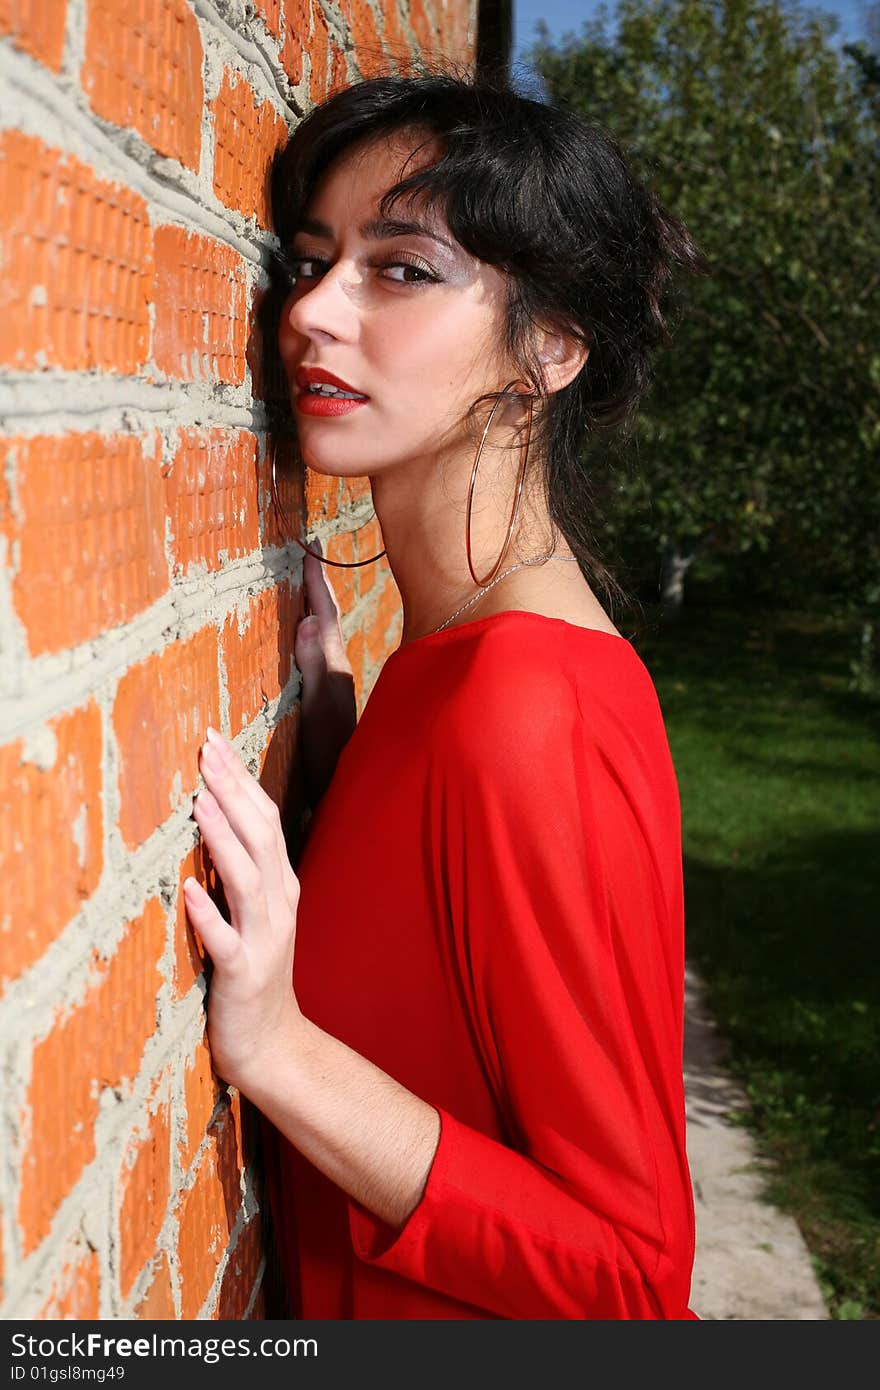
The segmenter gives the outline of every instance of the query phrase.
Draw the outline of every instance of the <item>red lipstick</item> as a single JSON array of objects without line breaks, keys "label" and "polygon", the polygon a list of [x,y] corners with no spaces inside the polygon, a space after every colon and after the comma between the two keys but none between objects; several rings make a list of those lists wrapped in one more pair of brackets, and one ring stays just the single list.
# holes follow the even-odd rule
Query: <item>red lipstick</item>
[{"label": "red lipstick", "polygon": [[[296,407],[305,415],[325,417],[349,414],[370,399],[337,375],[317,366],[302,365],[295,371],[295,381],[299,390],[295,400]],[[331,391],[318,393],[308,388],[318,384],[336,388],[338,392],[349,393],[341,396]]]}]

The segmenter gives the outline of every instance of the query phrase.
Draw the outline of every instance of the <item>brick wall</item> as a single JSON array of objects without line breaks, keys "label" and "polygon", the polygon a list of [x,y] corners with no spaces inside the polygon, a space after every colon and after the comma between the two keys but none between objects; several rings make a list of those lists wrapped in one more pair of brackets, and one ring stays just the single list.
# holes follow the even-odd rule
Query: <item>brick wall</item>
[{"label": "brick wall", "polygon": [[[0,1314],[8,1318],[264,1318],[267,1238],[256,1115],[213,1075],[204,1035],[202,960],[185,916],[180,885],[188,873],[205,876],[191,814],[199,745],[210,722],[225,731],[279,802],[295,835],[303,810],[298,772],[298,674],[292,661],[293,633],[302,609],[300,549],[285,544],[268,493],[274,452],[292,524],[318,531],[331,558],[360,558],[382,548],[367,485],[293,474],[289,441],[272,433],[263,391],[257,309],[268,282],[260,260],[271,241],[265,177],[271,155],[306,110],[336,86],[434,52],[473,62],[476,0],[0,0],[0,992],[0,1150]],[[334,572],[361,709],[384,656],[400,636],[399,597],[386,563]]]}]

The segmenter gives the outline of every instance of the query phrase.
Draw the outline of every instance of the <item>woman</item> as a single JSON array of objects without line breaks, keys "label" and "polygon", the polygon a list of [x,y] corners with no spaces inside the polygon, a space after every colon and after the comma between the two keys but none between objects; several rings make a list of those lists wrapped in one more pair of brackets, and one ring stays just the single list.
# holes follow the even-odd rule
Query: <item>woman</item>
[{"label": "woman", "polygon": [[694,1214],[686,1158],[682,1075],[683,917],[677,785],[650,675],[596,597],[605,573],[590,551],[583,435],[631,416],[645,384],[650,351],[665,333],[659,291],[674,265],[699,263],[686,233],[633,178],[612,138],[576,117],[490,85],[438,74],[372,79],[336,94],[304,120],[281,159],[279,230],[292,278],[278,339],[304,463],[325,476],[367,476],[404,613],[402,642],[383,667],[359,723],[329,692],[345,665],[335,600],[314,552],[304,563],[311,616],[300,623],[294,654],[303,674],[305,760],[316,807],[296,875],[289,864],[277,811],[223,738],[209,730],[194,816],[224,884],[231,926],[193,879],[185,884],[187,909],[214,962],[207,1018],[215,1068],[268,1118],[278,1139],[271,1188],[277,1240],[296,1315],[307,1318],[687,1319]]}]

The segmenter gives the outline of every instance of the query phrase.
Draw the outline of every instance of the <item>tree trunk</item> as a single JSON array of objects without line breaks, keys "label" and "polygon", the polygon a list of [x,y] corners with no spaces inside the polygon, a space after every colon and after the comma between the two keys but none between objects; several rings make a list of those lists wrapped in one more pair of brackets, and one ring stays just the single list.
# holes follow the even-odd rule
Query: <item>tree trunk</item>
[{"label": "tree trunk", "polygon": [[867,619],[862,622],[858,652],[856,657],[850,664],[851,677],[849,687],[853,691],[864,694],[872,693],[875,686],[875,626],[873,620]]},{"label": "tree trunk", "polygon": [[666,547],[663,553],[661,569],[660,592],[662,616],[665,621],[675,621],[680,617],[683,606],[685,579],[687,572],[697,553],[696,547],[690,553],[684,553],[675,545]]},{"label": "tree trunk", "polygon": [[660,588],[661,610],[664,621],[674,621],[680,618],[683,608],[685,581],[688,570],[699,554],[711,544],[715,532],[711,529],[693,543],[690,549],[685,552],[676,542],[666,546],[662,554]]}]

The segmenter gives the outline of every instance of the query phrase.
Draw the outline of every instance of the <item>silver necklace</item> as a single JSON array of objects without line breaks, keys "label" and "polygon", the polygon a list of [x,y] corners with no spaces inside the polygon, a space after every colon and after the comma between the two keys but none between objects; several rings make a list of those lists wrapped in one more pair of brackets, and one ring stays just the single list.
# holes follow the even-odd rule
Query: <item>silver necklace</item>
[{"label": "silver necklace", "polygon": [[552,559],[570,562],[577,562],[577,556],[563,556],[543,555],[524,561],[518,562],[505,570],[451,614],[437,627],[428,635],[433,635],[447,627],[453,620],[468,608],[484,597],[486,593],[504,578],[518,569]]}]

